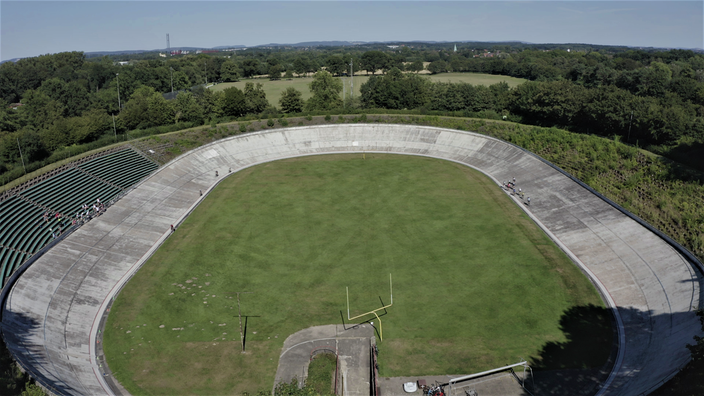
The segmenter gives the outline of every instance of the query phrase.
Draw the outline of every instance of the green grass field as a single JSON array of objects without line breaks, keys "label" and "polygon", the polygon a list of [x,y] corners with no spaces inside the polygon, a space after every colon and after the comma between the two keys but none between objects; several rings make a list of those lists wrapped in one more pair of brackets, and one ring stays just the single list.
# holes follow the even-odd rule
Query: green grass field
[{"label": "green grass field", "polygon": [[[287,87],[293,87],[301,92],[304,100],[310,99],[311,95],[309,87],[312,77],[304,77],[288,80],[284,79],[273,81],[266,79],[249,79],[231,83],[223,83],[213,86],[211,89],[218,91],[234,86],[243,90],[246,82],[263,83],[263,89],[270,103],[278,108],[281,94]],[[423,75],[435,82],[464,82],[475,85],[490,85],[504,81],[512,88],[528,80],[506,76],[475,73],[444,73],[435,75]],[[366,75],[355,75],[354,80],[354,92],[357,97],[360,94],[359,87],[369,79]],[[350,82],[348,78],[345,78],[347,92],[349,92]]]},{"label": "green grass field", "polygon": [[[114,303],[105,328],[104,347],[112,372],[132,394],[217,395],[271,390],[283,341],[288,335],[310,326],[340,323],[345,304],[345,286],[349,286],[352,316],[377,308],[382,298],[389,303],[388,273],[394,274],[394,304],[383,318],[384,341],[379,344],[381,376],[403,376],[472,373],[537,356],[546,344],[568,342],[560,327],[561,315],[571,307],[602,304],[597,292],[579,270],[492,181],[478,172],[455,163],[420,157],[367,154],[305,157],[274,162],[243,170],[225,179],[163,245],[127,285]],[[246,354],[240,353],[240,339],[235,291],[254,292],[241,296],[242,314],[246,316]],[[605,361],[604,351],[592,348],[594,366]]]}]

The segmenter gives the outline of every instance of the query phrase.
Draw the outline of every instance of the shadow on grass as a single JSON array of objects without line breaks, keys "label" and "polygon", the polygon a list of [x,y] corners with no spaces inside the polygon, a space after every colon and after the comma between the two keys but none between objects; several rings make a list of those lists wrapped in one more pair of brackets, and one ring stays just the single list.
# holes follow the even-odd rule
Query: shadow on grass
[{"label": "shadow on grass", "polygon": [[560,319],[560,329],[566,337],[567,342],[549,342],[543,346],[538,356],[531,358],[531,366],[536,370],[551,370],[575,368],[590,368],[602,366],[609,357],[615,340],[614,320],[610,309],[591,305],[573,307],[564,312]]},{"label": "shadow on grass", "polygon": [[573,307],[564,312],[560,319],[560,329],[566,338],[566,342],[549,342],[544,345],[538,355],[530,357],[529,362],[534,371],[532,377],[527,380],[528,389],[535,395],[589,395],[594,394],[598,386],[606,380],[615,360],[617,351],[617,336],[615,322],[611,309],[590,305]]},{"label": "shadow on grass", "polygon": [[[560,320],[560,328],[565,336],[566,342],[549,342],[544,345],[538,355],[530,358],[529,363],[535,372],[527,379],[525,396],[556,396],[561,395],[583,396],[595,394],[609,377],[617,356],[617,336],[615,320],[610,309],[589,305],[573,307],[563,313]],[[630,353],[643,354],[638,362],[631,357],[625,361],[611,383],[611,389],[614,394],[627,390],[633,394],[649,394],[664,384],[663,380],[672,376],[680,369],[674,362],[681,361],[682,353],[689,354],[683,343],[694,344],[694,336],[701,333],[696,326],[689,326],[696,318],[693,312],[680,312],[664,314],[655,314],[631,308],[620,307],[618,311],[624,323],[627,343],[626,352],[635,347]],[[703,387],[693,382],[699,382],[702,376],[696,373],[687,377],[682,377],[679,384],[675,384],[664,393],[657,392],[653,394],[696,395]],[[658,334],[665,334],[666,328],[672,337],[663,341],[652,333],[652,328],[660,328]],[[674,337],[681,337],[682,351],[672,349],[679,341]],[[655,360],[653,351],[668,351]]]},{"label": "shadow on grass", "polygon": [[242,337],[243,337],[242,341],[242,345],[243,351],[246,351],[246,339],[248,322],[249,318],[257,318],[262,316],[256,315],[243,315],[244,319],[244,323]]}]

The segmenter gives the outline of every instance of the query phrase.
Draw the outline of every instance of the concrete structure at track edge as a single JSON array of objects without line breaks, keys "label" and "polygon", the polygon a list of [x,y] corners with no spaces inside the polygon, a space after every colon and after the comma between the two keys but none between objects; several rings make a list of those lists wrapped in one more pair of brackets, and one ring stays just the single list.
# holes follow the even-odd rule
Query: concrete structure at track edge
[{"label": "concrete structure at track edge", "polygon": [[178,225],[226,175],[230,166],[234,172],[262,163],[299,156],[348,153],[382,153],[427,156],[456,162],[477,169],[498,183],[516,176],[519,185],[533,198],[529,207],[514,195],[510,197],[587,273],[610,307],[619,325],[619,351],[614,368],[598,395],[632,395],[647,394],[670,378],[689,361],[689,352],[685,346],[701,329],[695,311],[700,305],[701,265],[691,253],[648,225],[541,158],[504,141],[471,132],[412,125],[371,124],[338,124],[268,130],[226,138],[185,153],[157,170],[102,216],[79,229],[41,257],[11,286],[3,303],[3,334],[13,355],[41,384],[59,394],[115,394],[103,377],[96,350],[106,310],[115,295],[170,234],[169,224]]}]

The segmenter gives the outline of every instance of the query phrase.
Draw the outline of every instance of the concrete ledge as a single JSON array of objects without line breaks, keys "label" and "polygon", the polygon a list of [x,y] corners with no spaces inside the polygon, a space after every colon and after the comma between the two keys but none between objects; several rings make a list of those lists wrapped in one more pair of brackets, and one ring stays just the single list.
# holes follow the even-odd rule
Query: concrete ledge
[{"label": "concrete ledge", "polygon": [[97,219],[80,228],[36,261],[17,281],[9,292],[3,307],[2,325],[7,344],[13,354],[38,381],[57,394],[86,395],[113,394],[103,377],[95,347],[100,320],[109,302],[169,234],[171,224],[178,225],[200,202],[199,190],[209,191],[228,174],[229,167],[234,172],[262,163],[290,157],[334,153],[369,152],[428,156],[453,161],[478,169],[497,182],[516,178],[519,186],[532,198],[530,207],[516,201],[590,277],[621,321],[618,363],[600,395],[637,395],[650,392],[690,360],[685,346],[701,328],[694,311],[700,304],[700,272],[692,262],[666,240],[540,158],[506,142],[469,132],[408,125],[339,124],[263,131],[224,139],[188,152],[165,165]]}]

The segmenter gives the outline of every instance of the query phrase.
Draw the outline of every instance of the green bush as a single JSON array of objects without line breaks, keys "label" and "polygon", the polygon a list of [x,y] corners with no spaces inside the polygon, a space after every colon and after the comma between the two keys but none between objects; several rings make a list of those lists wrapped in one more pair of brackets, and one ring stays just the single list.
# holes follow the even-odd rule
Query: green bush
[{"label": "green bush", "polygon": [[331,119],[331,117],[328,113],[325,117],[325,121],[328,121],[328,123]]},{"label": "green bush", "polygon": [[275,124],[273,119],[269,118],[267,121],[267,126],[269,127],[273,127]]},{"label": "green bush", "polygon": [[240,123],[239,126],[239,130],[241,133],[245,133],[247,131],[247,127],[244,123]]}]

